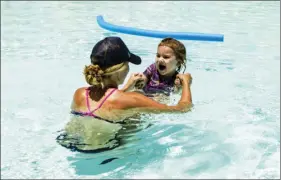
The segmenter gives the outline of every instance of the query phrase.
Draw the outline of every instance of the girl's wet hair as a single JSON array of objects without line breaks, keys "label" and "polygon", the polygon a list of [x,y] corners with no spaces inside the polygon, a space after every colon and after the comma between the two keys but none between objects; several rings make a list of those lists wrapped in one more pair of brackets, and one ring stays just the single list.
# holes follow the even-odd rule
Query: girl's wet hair
[{"label": "girl's wet hair", "polygon": [[182,72],[185,72],[186,66],[186,50],[184,44],[179,41],[173,38],[167,37],[169,38],[165,38],[159,43],[158,47],[161,46],[165,46],[169,47],[173,50],[177,60],[178,60],[180,64],[177,70],[179,72],[184,66],[184,71]]}]

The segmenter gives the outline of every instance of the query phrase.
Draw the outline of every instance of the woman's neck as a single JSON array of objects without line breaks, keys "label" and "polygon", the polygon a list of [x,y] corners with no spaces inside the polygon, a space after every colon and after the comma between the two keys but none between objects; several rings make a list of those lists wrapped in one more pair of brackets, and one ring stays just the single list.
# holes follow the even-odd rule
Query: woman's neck
[{"label": "woman's neck", "polygon": [[107,91],[108,89],[113,88],[117,88],[117,85],[108,85],[104,87],[98,86],[93,86],[89,87],[89,92],[90,90],[89,94],[90,98],[95,101],[99,101],[104,95]]}]

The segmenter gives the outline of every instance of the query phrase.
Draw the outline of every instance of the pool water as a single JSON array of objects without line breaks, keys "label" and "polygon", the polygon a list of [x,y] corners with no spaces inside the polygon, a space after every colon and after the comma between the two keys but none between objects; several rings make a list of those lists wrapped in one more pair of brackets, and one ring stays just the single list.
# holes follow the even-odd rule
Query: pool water
[{"label": "pool water", "polygon": [[[245,1],[199,2],[161,1],[109,2],[97,1],[71,2],[47,1],[43,2],[11,1],[1,1],[1,153],[1,178],[255,178],[280,179],[280,2]],[[213,33],[224,34],[224,42],[181,41],[186,45],[188,58],[187,69],[193,76],[192,93],[194,107],[192,111],[184,114],[170,114],[142,115],[141,120],[145,122],[135,129],[129,130],[125,136],[126,142],[112,150],[99,153],[87,153],[73,152],[57,144],[55,140],[61,130],[69,120],[69,108],[75,89],[87,85],[82,74],[83,66],[90,63],[89,56],[94,44],[106,36],[120,36],[128,45],[130,50],[142,57],[143,62],[141,66],[131,65],[130,73],[142,71],[154,61],[156,48],[161,39],[128,35],[110,32],[99,27],[96,21],[96,15],[103,15],[105,21],[118,25],[154,30]],[[172,95],[170,104],[178,102],[179,95]]]}]

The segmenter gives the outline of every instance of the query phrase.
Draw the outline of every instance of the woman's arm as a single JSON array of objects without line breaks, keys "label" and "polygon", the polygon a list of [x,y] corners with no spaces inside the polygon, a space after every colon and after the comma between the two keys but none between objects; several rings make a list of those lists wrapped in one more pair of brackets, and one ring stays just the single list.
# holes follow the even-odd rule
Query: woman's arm
[{"label": "woman's arm", "polygon": [[191,75],[189,74],[184,74],[179,75],[179,77],[182,82],[183,87],[182,91],[182,95],[177,105],[171,106],[167,106],[169,105],[159,103],[141,94],[133,92],[129,92],[123,93],[122,98],[119,98],[121,107],[123,109],[129,109],[133,110],[137,112],[151,112],[155,113],[166,112],[184,112],[189,111],[192,106],[192,98],[191,94],[190,85]]}]

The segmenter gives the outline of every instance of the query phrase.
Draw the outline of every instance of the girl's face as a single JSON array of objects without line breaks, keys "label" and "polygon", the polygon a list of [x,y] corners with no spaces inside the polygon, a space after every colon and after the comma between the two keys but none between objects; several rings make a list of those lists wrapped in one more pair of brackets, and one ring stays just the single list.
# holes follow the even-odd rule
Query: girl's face
[{"label": "girl's face", "polygon": [[160,74],[164,76],[171,76],[175,74],[177,67],[178,69],[178,62],[175,55],[173,50],[169,47],[165,46],[159,46],[157,51],[156,58],[156,66],[159,73]]}]

